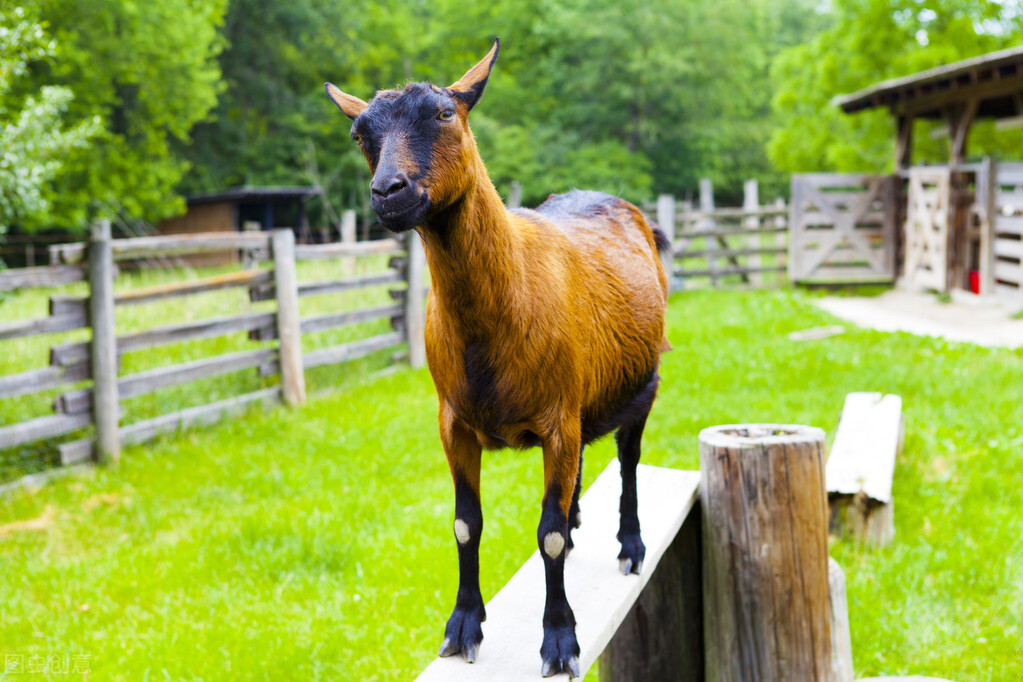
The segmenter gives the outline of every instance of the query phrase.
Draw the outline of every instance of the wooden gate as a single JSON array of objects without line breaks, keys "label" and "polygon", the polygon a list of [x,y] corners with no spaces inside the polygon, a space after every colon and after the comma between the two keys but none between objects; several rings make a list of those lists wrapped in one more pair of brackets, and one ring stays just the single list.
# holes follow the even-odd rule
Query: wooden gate
[{"label": "wooden gate", "polygon": [[891,176],[848,174],[804,174],[792,176],[792,199],[790,207],[789,277],[792,281],[807,283],[852,283],[893,281],[895,276],[895,179]]},{"label": "wooden gate", "polygon": [[917,167],[909,169],[908,207],[905,228],[905,261],[903,275],[908,285],[933,289],[944,292],[948,290],[949,233],[950,221],[951,173],[947,167]]},{"label": "wooden gate", "polygon": [[994,294],[1014,303],[1023,302],[1023,163],[995,163],[987,160],[978,176],[977,204],[981,207],[982,237],[980,266],[982,294]]}]

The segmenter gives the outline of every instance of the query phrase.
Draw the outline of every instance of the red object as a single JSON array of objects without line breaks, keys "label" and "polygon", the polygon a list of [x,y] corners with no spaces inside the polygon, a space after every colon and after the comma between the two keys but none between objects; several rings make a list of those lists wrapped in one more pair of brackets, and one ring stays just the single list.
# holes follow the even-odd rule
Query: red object
[{"label": "red object", "polygon": [[969,272],[969,283],[971,292],[975,294],[980,294],[980,287],[979,272],[975,270]]}]

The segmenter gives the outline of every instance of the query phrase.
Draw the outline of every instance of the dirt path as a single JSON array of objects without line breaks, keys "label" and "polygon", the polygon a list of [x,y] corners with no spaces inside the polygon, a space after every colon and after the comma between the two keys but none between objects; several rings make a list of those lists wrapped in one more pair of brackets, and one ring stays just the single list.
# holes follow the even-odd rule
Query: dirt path
[{"label": "dirt path", "polygon": [[883,331],[903,331],[918,335],[940,337],[952,341],[966,342],[984,346],[1016,348],[1023,346],[1023,319],[1011,319],[1016,309],[1000,305],[985,304],[968,294],[953,297],[953,302],[941,303],[934,294],[893,290],[872,298],[830,297],[813,300],[813,304],[836,316],[860,326]]}]

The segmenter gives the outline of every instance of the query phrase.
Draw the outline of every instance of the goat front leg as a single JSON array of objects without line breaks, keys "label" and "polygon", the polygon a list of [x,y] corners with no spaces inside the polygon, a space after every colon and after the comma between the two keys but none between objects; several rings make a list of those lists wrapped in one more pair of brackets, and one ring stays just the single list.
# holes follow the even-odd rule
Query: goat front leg
[{"label": "goat front leg", "polygon": [[438,655],[444,658],[460,652],[466,662],[471,663],[475,661],[483,636],[481,626],[486,617],[479,584],[479,548],[483,525],[480,497],[480,479],[481,445],[473,432],[458,421],[450,420],[445,427],[445,419],[442,412],[441,421],[442,440],[453,479],[455,492],[455,512],[454,529],[459,561],[459,585],[455,607],[446,625],[445,636]]},{"label": "goat front leg", "polygon": [[579,647],[575,631],[575,618],[566,596],[564,580],[564,570],[569,534],[569,514],[578,475],[580,451],[579,421],[575,420],[573,428],[561,430],[560,438],[548,438],[544,443],[545,491],[537,537],[545,569],[546,583],[546,599],[543,621],[544,636],[540,652],[542,659],[542,676],[548,677],[560,672],[566,672],[575,677],[579,676]]}]

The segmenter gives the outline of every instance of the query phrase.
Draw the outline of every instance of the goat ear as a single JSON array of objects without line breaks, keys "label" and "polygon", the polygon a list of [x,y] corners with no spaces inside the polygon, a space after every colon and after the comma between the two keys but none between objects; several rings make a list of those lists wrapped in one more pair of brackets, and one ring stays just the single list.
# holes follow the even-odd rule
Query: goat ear
[{"label": "goat ear", "polygon": [[498,37],[489,53],[479,62],[468,71],[456,82],[448,88],[454,95],[465,102],[470,110],[474,107],[479,100],[487,83],[493,65],[496,61],[500,45],[500,41]]},{"label": "goat ear", "polygon": [[359,116],[369,105],[359,98],[349,95],[341,91],[331,83],[325,83],[325,88],[328,95],[331,99],[342,111],[346,115],[353,120]]}]

